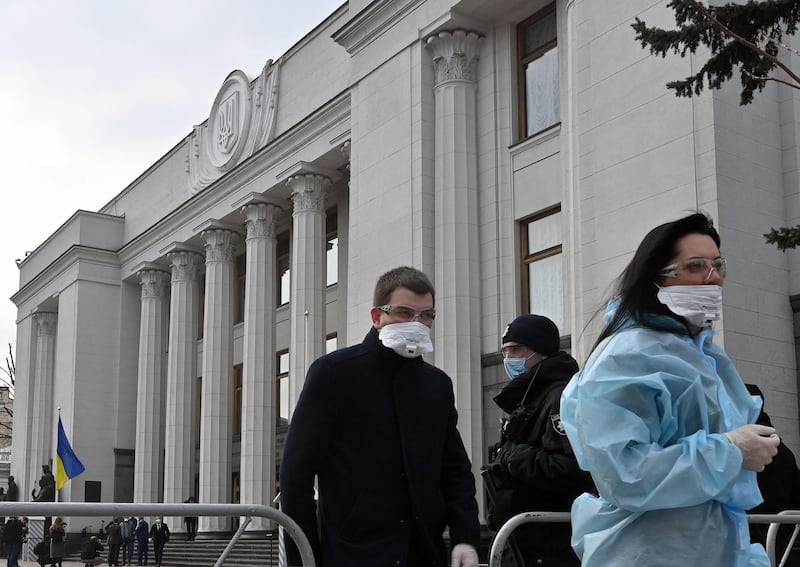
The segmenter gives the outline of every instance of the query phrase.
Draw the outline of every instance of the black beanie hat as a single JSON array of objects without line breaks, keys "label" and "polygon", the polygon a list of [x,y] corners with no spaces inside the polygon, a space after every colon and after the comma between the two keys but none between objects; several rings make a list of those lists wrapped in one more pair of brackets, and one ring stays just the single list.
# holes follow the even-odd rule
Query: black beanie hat
[{"label": "black beanie hat", "polygon": [[501,343],[512,341],[527,346],[538,353],[549,357],[558,354],[560,345],[560,335],[557,326],[548,318],[544,316],[531,314],[525,314],[514,319],[506,328],[503,334]]}]

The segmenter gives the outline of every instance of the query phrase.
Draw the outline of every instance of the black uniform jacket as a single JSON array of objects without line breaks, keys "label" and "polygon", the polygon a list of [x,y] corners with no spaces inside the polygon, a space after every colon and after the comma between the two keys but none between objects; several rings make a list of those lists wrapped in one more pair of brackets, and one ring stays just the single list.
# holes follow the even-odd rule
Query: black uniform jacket
[{"label": "black uniform jacket", "polygon": [[[442,534],[448,525],[451,544],[468,543],[477,547],[480,538],[474,476],[458,429],[452,381],[445,373],[419,358],[405,359],[381,344],[376,329],[370,330],[363,343],[325,355],[312,364],[290,424],[280,471],[281,509],[296,521],[309,539],[320,567],[407,567],[409,541],[430,567],[448,565]],[[301,565],[296,548],[287,541],[289,565]],[[314,475],[318,475],[319,511],[314,506]]]},{"label": "black uniform jacket", "polygon": [[[492,512],[500,516],[500,523],[518,513],[529,511],[570,511],[573,500],[583,492],[594,490],[589,473],[581,470],[560,422],[560,396],[568,381],[578,370],[577,362],[564,351],[546,359],[523,376],[510,381],[494,399],[499,408],[512,415],[508,426],[515,419],[513,412],[523,404],[528,410],[528,418],[523,426],[516,424],[518,432],[514,438],[503,440],[491,470],[496,483],[505,495],[501,493],[497,503],[506,509],[497,509]],[[578,561],[570,546],[570,530],[568,524],[527,524],[517,530],[519,547],[531,564],[564,565]]]}]

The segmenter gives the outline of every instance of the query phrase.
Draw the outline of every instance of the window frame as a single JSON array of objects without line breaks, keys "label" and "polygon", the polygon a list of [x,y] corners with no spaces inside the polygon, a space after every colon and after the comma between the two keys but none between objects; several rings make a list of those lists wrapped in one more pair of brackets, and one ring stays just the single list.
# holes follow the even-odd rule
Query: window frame
[{"label": "window frame", "polygon": [[244,322],[245,314],[246,287],[247,263],[246,251],[235,256],[235,279],[236,285],[235,289],[234,310],[234,325],[239,324]]},{"label": "window frame", "polygon": [[237,439],[241,437],[242,426],[243,402],[243,364],[236,364],[233,368],[233,416],[232,438]]},{"label": "window frame", "polygon": [[[325,252],[326,260],[326,272],[325,276],[326,284],[326,289],[337,285],[339,282],[338,272],[339,268],[338,264],[339,260],[338,220],[338,211],[337,207],[333,207],[326,212],[326,234],[325,238],[326,246]],[[331,272],[331,267],[328,261],[328,255],[332,248],[328,248],[335,239],[336,254],[335,254],[337,265],[335,266],[337,278],[335,282],[327,283]]]},{"label": "window frame", "polygon": [[[526,81],[525,67],[530,63],[543,56],[551,50],[558,48],[558,34],[556,30],[556,37],[551,41],[528,54],[524,53],[525,30],[552,13],[556,15],[556,28],[558,24],[558,18],[556,12],[556,1],[536,12],[517,25],[516,32],[517,53],[518,125],[519,141],[524,140],[561,124],[560,119],[552,124],[530,134],[526,133],[528,121],[527,112]],[[559,96],[561,91],[559,83]]]},{"label": "window frame", "polygon": [[[282,418],[281,413],[281,381],[286,380],[285,385],[288,389],[289,370],[288,365],[289,348],[285,348],[276,351],[275,356],[276,369],[275,378],[275,387],[276,415],[276,427],[279,425]],[[282,371],[281,366],[281,359],[283,356],[287,356],[287,366],[286,371]]]},{"label": "window frame", "polygon": [[[276,260],[275,264],[276,268],[275,272],[276,282],[276,308],[280,308],[287,305],[291,302],[291,229],[280,233],[276,237]],[[283,274],[289,272],[289,289],[287,293],[289,296],[284,303],[282,295],[283,287],[282,282]],[[287,267],[286,271],[281,274],[281,267],[283,261]]]},{"label": "window frame", "polygon": [[[529,226],[534,223],[554,214],[563,212],[561,204],[559,203],[520,220],[518,223],[520,248],[520,281],[521,303],[523,313],[530,313],[530,285],[529,266],[538,261],[558,255],[563,255],[563,224],[562,228],[562,238],[559,244],[533,252],[529,252]],[[562,281],[562,295],[564,290]]]}]

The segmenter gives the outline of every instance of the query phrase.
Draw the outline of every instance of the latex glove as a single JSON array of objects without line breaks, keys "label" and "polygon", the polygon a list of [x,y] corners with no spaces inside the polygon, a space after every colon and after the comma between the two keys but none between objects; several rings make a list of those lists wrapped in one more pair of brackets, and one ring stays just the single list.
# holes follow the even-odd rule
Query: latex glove
[{"label": "latex glove", "polygon": [[759,472],[763,471],[766,465],[770,463],[777,452],[780,440],[774,428],[756,424],[749,424],[725,433],[729,441],[741,450],[743,457],[743,469]]},{"label": "latex glove", "polygon": [[454,546],[451,556],[451,567],[478,567],[479,563],[478,555],[476,549],[470,545],[465,543],[461,543]]}]

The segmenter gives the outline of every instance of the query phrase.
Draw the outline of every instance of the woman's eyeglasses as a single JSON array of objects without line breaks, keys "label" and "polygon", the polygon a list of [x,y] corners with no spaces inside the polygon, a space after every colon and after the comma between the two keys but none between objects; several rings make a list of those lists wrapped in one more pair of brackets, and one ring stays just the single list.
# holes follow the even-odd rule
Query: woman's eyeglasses
[{"label": "woman's eyeglasses", "polygon": [[693,275],[704,275],[704,281],[709,280],[715,270],[724,278],[727,272],[726,260],[720,257],[715,259],[699,258],[695,258],[682,263],[677,263],[669,265],[661,269],[658,273],[659,276],[676,277],[680,271],[686,271]]}]

